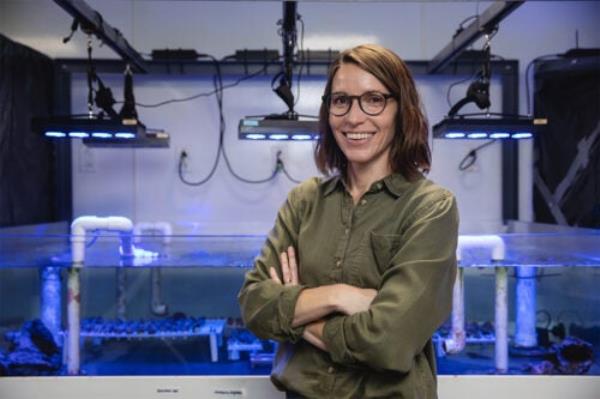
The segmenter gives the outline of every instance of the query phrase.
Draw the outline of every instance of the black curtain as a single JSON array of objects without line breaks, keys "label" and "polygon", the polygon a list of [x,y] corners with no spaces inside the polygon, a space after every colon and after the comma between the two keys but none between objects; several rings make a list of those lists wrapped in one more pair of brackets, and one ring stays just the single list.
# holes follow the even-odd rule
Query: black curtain
[{"label": "black curtain", "polygon": [[[555,193],[563,180],[567,183],[568,189],[559,201],[548,201],[548,196],[543,195],[537,183],[534,192],[534,209],[536,221],[547,223],[558,223],[550,208],[553,203],[565,218],[567,225],[594,228],[600,228],[600,135],[598,131],[600,127],[600,58],[593,57],[585,60],[552,60],[543,62],[536,67],[534,104],[536,117],[548,117],[549,126],[535,139],[536,170],[544,184],[551,193]],[[573,178],[569,178],[569,171],[582,153],[578,147],[584,146],[588,149],[587,165],[577,171]],[[583,63],[591,67],[582,67]]]},{"label": "black curtain", "polygon": [[31,119],[35,116],[41,117],[51,115],[53,111],[54,87],[54,65],[52,60],[46,56],[27,47],[14,42],[0,34],[0,226],[8,226],[49,222],[57,220],[56,209],[56,176],[53,144],[33,131],[31,127]]}]

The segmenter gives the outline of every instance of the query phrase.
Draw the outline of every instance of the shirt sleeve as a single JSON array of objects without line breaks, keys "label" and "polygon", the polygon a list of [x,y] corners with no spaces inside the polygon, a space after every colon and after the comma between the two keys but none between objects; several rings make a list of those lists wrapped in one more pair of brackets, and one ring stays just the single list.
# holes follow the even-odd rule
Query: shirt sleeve
[{"label": "shirt sleeve", "polygon": [[420,353],[436,329],[449,315],[451,308],[453,286],[456,274],[456,249],[458,234],[458,212],[454,197],[447,191],[445,196],[424,206],[414,214],[403,233],[401,246],[393,256],[389,267],[383,275],[378,293],[368,311],[349,316],[337,315],[329,319],[324,326],[323,339],[334,362],[350,365],[363,366],[378,370],[391,370],[405,373],[411,370],[415,356]]},{"label": "shirt sleeve", "polygon": [[280,277],[282,276],[279,255],[292,245],[297,251],[298,234],[300,226],[302,203],[301,197],[302,185],[290,192],[286,201],[280,209],[273,228],[269,234],[260,254],[255,261],[253,269],[246,274],[244,282],[238,296],[242,317],[246,327],[260,338],[296,342],[302,338],[304,326],[295,327],[291,326],[293,320],[297,299],[304,286],[300,285],[288,287],[272,281],[269,275],[269,267],[275,267]]}]

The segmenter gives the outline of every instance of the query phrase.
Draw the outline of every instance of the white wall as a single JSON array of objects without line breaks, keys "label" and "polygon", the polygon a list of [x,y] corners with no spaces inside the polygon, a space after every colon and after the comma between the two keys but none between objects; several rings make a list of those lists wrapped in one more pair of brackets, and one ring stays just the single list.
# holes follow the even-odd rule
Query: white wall
[{"label": "white wall", "polygon": [[[74,216],[86,213],[127,215],[137,220],[171,220],[179,231],[218,234],[230,233],[263,234],[270,228],[276,210],[293,184],[282,176],[270,183],[254,186],[234,181],[222,161],[213,180],[200,188],[186,187],[178,181],[176,171],[179,152],[185,148],[190,156],[187,177],[193,180],[205,175],[210,168],[216,150],[217,126],[216,104],[214,97],[156,109],[137,109],[147,126],[165,128],[171,133],[172,143],[169,150],[151,149],[125,150],[88,149],[78,144],[73,147]],[[111,25],[120,29],[135,49],[144,54],[159,48],[191,48],[220,57],[242,48],[282,48],[275,23],[281,16],[281,4],[276,2],[136,1],[88,1]],[[459,22],[476,12],[485,10],[490,3],[462,2],[300,2],[298,9],[306,24],[305,47],[312,49],[343,48],[366,41],[379,43],[394,50],[407,60],[429,59],[448,43]],[[580,47],[600,47],[600,2],[527,2],[502,22],[500,31],[492,42],[492,51],[508,59],[519,59],[521,72],[520,109],[525,112],[523,73],[528,62],[539,55],[563,52],[574,46],[575,30],[579,30]],[[241,116],[283,110],[282,103],[269,91],[269,79],[251,81],[225,92],[226,146],[235,170],[249,178],[259,178],[270,174],[276,149],[282,149],[290,173],[299,180],[317,173],[312,162],[312,145],[308,143],[258,143],[237,141],[237,122]],[[457,193],[461,210],[463,232],[488,231],[497,227],[501,219],[500,148],[496,143],[482,151],[477,166],[466,172],[457,172],[457,164],[467,151],[480,143],[452,143],[435,140],[432,178]],[[68,33],[71,18],[50,0],[0,0],[0,32],[54,57],[85,57],[85,38],[80,32],[65,46],[60,39]],[[202,92],[210,89],[210,81],[183,77],[136,77],[136,100],[145,103]],[[448,84],[462,77],[416,77],[431,123],[438,121],[449,109],[444,100]],[[531,220],[531,142],[520,144],[520,215],[523,220]],[[315,114],[323,83],[317,80],[303,83],[300,111]],[[74,113],[85,110],[85,84],[77,78],[72,88]],[[116,95],[120,98],[120,76],[104,76]],[[492,89],[493,108],[500,108],[500,93],[496,84]],[[94,50],[97,57],[117,57],[107,47]],[[453,90],[453,101],[461,98],[467,85],[461,85]]]}]

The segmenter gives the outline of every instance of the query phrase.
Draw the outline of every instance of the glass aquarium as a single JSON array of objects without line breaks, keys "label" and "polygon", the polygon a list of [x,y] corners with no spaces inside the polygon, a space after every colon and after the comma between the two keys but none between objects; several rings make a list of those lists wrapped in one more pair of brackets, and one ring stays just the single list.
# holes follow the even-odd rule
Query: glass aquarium
[{"label": "glass aquarium", "polygon": [[[237,294],[244,277],[265,240],[264,236],[223,236],[177,235],[159,227],[133,230],[133,235],[93,229],[75,241],[67,222],[0,229],[0,376],[235,376],[268,375],[277,342],[258,339],[243,326],[237,301]],[[492,236],[461,236],[459,271],[455,287],[453,315],[436,332],[433,338],[437,348],[438,372],[442,375],[482,374],[523,375],[600,375],[600,293],[600,231],[518,223],[512,223],[500,234]]]}]

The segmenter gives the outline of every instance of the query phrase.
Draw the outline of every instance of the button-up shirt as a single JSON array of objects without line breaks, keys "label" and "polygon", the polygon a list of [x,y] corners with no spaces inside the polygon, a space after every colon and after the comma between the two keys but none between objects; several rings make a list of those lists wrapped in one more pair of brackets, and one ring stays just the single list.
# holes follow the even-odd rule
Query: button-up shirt
[{"label": "button-up shirt", "polygon": [[[328,179],[312,178],[293,189],[279,211],[275,224],[252,270],[247,273],[239,298],[243,318],[248,328],[260,337],[278,340],[280,344],[274,362],[271,378],[278,388],[299,393],[310,398],[437,398],[435,358],[431,338],[435,330],[447,317],[451,308],[452,289],[456,273],[455,255],[458,233],[458,210],[452,194],[423,177],[411,183],[398,174],[392,174],[374,184],[355,204],[341,177],[337,176]],[[368,311],[348,315],[332,314],[327,317],[322,338],[329,352],[322,351],[302,339],[303,326],[292,327],[296,301],[303,288],[342,283],[362,288],[372,288],[378,291]],[[271,280],[268,269],[272,266],[281,274],[279,255],[289,246],[296,248],[300,285],[285,286]]]}]

